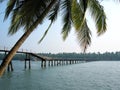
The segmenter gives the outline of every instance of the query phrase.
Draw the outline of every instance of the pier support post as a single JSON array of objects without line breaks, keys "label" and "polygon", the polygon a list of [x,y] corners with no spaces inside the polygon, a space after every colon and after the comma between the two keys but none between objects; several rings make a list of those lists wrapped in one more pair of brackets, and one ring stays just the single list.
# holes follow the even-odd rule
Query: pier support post
[{"label": "pier support post", "polygon": [[15,70],[13,68],[12,61],[10,62],[11,70],[11,71]]},{"label": "pier support post", "polygon": [[31,69],[31,63],[29,58],[29,69]]},{"label": "pier support post", "polygon": [[51,62],[51,66],[53,66],[53,59]]},{"label": "pier support post", "polygon": [[69,64],[71,64],[71,60],[70,59]]},{"label": "pier support post", "polygon": [[31,69],[31,63],[30,58],[30,54],[28,55],[29,65],[29,69]]},{"label": "pier support post", "polygon": [[46,66],[46,60],[44,61],[43,59],[41,62],[41,68],[47,67]]},{"label": "pier support post", "polygon": [[54,66],[56,66],[56,63],[54,59]]},{"label": "pier support post", "polygon": [[29,69],[31,69],[31,65],[30,58],[30,54],[28,53],[26,53],[25,64],[26,65],[24,66],[26,70],[27,66],[27,60],[29,63]]},{"label": "pier support post", "polygon": [[12,61],[11,61],[8,66],[8,70],[7,68],[8,72],[10,71],[13,71],[14,69],[13,68]]},{"label": "pier support post", "polygon": [[50,66],[50,61],[48,61],[48,66]]},{"label": "pier support post", "polygon": [[58,60],[56,60],[56,64],[58,67]]},{"label": "pier support post", "polygon": [[26,62],[26,58],[25,60],[25,66],[24,66],[26,70],[27,67]]},{"label": "pier support post", "polygon": [[43,69],[43,59],[41,62],[41,66]]},{"label": "pier support post", "polygon": [[44,61],[44,67],[46,67],[46,61]]}]

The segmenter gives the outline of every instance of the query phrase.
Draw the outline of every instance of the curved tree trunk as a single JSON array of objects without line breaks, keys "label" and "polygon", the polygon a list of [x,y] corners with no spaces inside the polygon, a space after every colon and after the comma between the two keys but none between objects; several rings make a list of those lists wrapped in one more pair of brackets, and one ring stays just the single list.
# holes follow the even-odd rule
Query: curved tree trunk
[{"label": "curved tree trunk", "polygon": [[17,42],[14,46],[10,51],[6,57],[5,57],[0,66],[0,78],[2,76],[6,68],[12,59],[14,55],[15,55],[17,51],[24,42],[34,30],[39,24],[40,23],[41,23],[52,7],[56,2],[58,0],[52,0],[50,4],[49,3],[48,8],[47,6],[43,13],[40,17],[39,19],[38,17],[38,21],[37,19],[33,24],[32,26],[31,24],[31,26],[23,35]]},{"label": "curved tree trunk", "polygon": [[4,59],[2,63],[1,62],[0,71],[0,75],[1,77],[4,72],[6,68],[10,62],[17,51],[23,43],[28,37],[32,32],[34,30],[30,30],[28,31],[23,34],[23,35],[17,42],[7,55]]}]

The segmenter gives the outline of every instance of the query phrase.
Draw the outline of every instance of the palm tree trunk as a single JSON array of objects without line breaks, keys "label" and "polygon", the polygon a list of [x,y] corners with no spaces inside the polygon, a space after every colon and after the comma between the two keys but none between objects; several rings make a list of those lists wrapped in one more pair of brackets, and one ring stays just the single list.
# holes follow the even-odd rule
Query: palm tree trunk
[{"label": "palm tree trunk", "polygon": [[10,51],[6,57],[5,57],[0,66],[0,78],[2,76],[6,68],[12,59],[14,55],[15,55],[17,51],[24,42],[34,30],[39,24],[40,23],[41,23],[48,13],[52,7],[56,2],[58,0],[52,0],[50,4],[48,6],[44,11],[42,15],[41,15],[39,19],[38,17],[38,21],[37,19],[33,24],[32,26],[31,24],[31,26],[23,35],[17,42]]},{"label": "palm tree trunk", "polygon": [[32,32],[34,30],[28,30],[28,31],[23,34],[23,35],[17,42],[7,55],[4,59],[2,63],[1,62],[0,71],[0,75],[1,77],[4,72],[6,68],[12,59],[16,52],[20,47],[23,43],[28,37]]}]

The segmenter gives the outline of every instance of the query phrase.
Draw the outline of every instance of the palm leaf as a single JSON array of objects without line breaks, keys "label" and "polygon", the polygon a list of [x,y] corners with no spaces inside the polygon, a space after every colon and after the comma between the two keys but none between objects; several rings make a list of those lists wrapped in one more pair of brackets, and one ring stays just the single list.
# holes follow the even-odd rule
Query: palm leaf
[{"label": "palm leaf", "polygon": [[60,1],[62,0],[59,0],[54,6],[51,10],[49,16],[49,20],[53,21],[52,22],[56,20],[57,18],[60,7]]},{"label": "palm leaf", "polygon": [[[18,28],[24,27],[25,32],[26,30],[30,30],[29,29],[33,24],[35,22],[39,19],[40,21],[40,19],[43,20],[42,17],[43,19],[43,14],[45,15],[47,14],[43,12],[47,11],[45,10],[49,8],[49,4],[53,2],[52,1],[50,2],[47,1],[49,0],[43,0],[45,1],[43,2],[39,1],[41,0],[36,0],[36,2],[33,1],[35,0],[29,0],[31,1],[27,0],[26,2],[26,0],[23,2],[24,1],[17,2],[14,8],[14,10],[12,10],[12,14],[11,25],[9,30],[9,34],[11,35],[15,33],[20,29]],[[41,2],[42,3],[46,4],[46,6],[42,4],[41,6]],[[57,0],[52,0],[55,1]],[[46,1],[48,2],[44,2]],[[34,9],[33,7],[34,5]]]},{"label": "palm leaf", "polygon": [[49,20],[51,20],[51,22],[47,29],[38,43],[41,43],[47,34],[53,22],[57,19],[58,13],[60,6],[60,0],[54,5],[54,6],[51,10],[49,16]]},{"label": "palm leaf", "polygon": [[21,18],[23,17],[20,15],[16,15],[15,18],[16,19],[12,22],[11,20],[11,25],[10,25],[8,34],[11,35],[15,34],[19,29],[20,28],[23,26],[24,26],[24,25]]},{"label": "palm leaf", "polygon": [[89,0],[82,0],[83,2],[84,8],[84,12],[86,12],[88,1]]},{"label": "palm leaf", "polygon": [[81,9],[82,9],[82,12],[86,12],[88,3],[88,0],[79,0]]},{"label": "palm leaf", "polygon": [[72,20],[71,11],[71,4],[72,4],[71,0],[63,0],[62,3],[61,8],[62,6],[63,14],[63,26],[62,31],[63,39],[64,41],[67,37],[71,29],[71,18]]},{"label": "palm leaf", "polygon": [[96,26],[98,35],[99,35],[103,34],[106,30],[106,16],[103,8],[99,3],[97,0],[89,0],[89,4],[88,5],[90,9],[91,14],[95,21]]},{"label": "palm leaf", "polygon": [[85,15],[80,6],[78,2],[76,1],[78,0],[73,0],[72,3],[72,18],[73,24],[76,30],[80,30],[85,18]]},{"label": "palm leaf", "polygon": [[54,4],[58,1],[56,0],[49,0],[52,1],[48,3],[46,8],[42,11],[41,15],[37,18],[29,28],[28,30],[34,30],[45,18],[51,9],[53,5],[54,7]]},{"label": "palm leaf", "polygon": [[52,22],[51,22],[47,29],[38,43],[41,43],[47,34],[52,24]]},{"label": "palm leaf", "polygon": [[5,14],[5,17],[3,18],[7,19],[9,15],[12,11],[15,6],[17,0],[9,0],[8,3]]},{"label": "palm leaf", "polygon": [[80,45],[83,49],[84,53],[85,52],[87,48],[91,43],[91,32],[86,22],[87,21],[85,21],[82,26],[81,29],[76,31],[78,40],[80,44]]}]

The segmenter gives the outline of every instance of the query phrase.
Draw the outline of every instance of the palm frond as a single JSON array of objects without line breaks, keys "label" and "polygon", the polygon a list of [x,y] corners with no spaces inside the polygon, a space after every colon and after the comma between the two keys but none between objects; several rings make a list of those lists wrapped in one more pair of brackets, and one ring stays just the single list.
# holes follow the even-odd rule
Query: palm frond
[{"label": "palm frond", "polygon": [[[16,15],[14,20],[15,21],[11,20],[11,25],[10,25],[8,34],[11,35],[15,34],[19,29],[20,28],[24,25],[24,23],[22,19],[22,16],[20,15]],[[13,22],[12,23],[12,21],[13,21]]]},{"label": "palm frond", "polygon": [[[57,0],[52,0],[53,1],[49,0],[52,1],[50,2],[49,3],[48,0],[43,0],[45,1],[43,2],[39,1],[41,0],[36,0],[37,3],[34,2],[34,0],[27,0],[26,2],[26,0],[23,2],[24,1],[20,2],[16,2],[16,8],[15,6],[13,11],[12,9],[12,16],[11,23],[8,34],[12,35],[12,34],[16,33],[19,29],[19,28],[24,27],[25,32],[27,29],[28,31],[30,27],[34,25],[33,24],[39,20],[41,20],[41,22],[42,22],[44,15],[48,14],[44,12],[46,12],[46,11],[50,10],[51,3],[53,3],[51,2],[55,3],[53,2]],[[46,6],[44,5],[43,7],[43,4],[41,6],[41,3],[43,3],[47,5]],[[48,2],[44,2],[46,1]],[[34,9],[33,7],[34,5]]]},{"label": "palm frond", "polygon": [[89,0],[79,0],[80,6],[82,10],[82,12],[84,12],[85,13],[87,9],[88,1]]},{"label": "palm frond", "polygon": [[53,22],[57,19],[58,13],[60,6],[60,0],[54,5],[54,6],[51,10],[49,16],[49,20],[51,20],[51,22],[47,29],[38,43],[41,43],[47,34],[49,30],[52,25]]},{"label": "palm frond", "polygon": [[61,8],[62,6],[63,14],[63,26],[62,31],[63,39],[64,41],[67,37],[71,29],[71,22],[72,18],[71,13],[71,4],[72,4],[71,0],[63,0],[62,3]]},{"label": "palm frond", "polygon": [[82,0],[83,2],[84,8],[84,12],[86,12],[88,1],[89,0]]},{"label": "palm frond", "polygon": [[85,17],[85,15],[80,6],[78,2],[76,1],[78,0],[72,0],[72,18],[73,24],[76,30],[79,30],[81,27],[84,21]]},{"label": "palm frond", "polygon": [[45,9],[47,5],[47,2],[45,2],[46,0],[43,1],[43,0],[42,1],[41,3],[41,0],[36,0],[36,2],[35,2],[32,0],[27,0],[29,1],[25,2],[26,3],[22,6],[20,11],[19,11],[22,16],[24,16],[24,19],[22,19],[26,22],[25,25],[25,30],[27,30],[33,23],[34,22],[38,19]]},{"label": "palm frond", "polygon": [[83,49],[84,53],[85,52],[87,48],[91,43],[91,32],[86,22],[86,19],[81,28],[81,29],[76,31],[78,40],[80,44],[80,45]]},{"label": "palm frond", "polygon": [[15,6],[17,0],[9,0],[8,3],[6,10],[4,19],[7,19],[10,13],[11,13]]},{"label": "palm frond", "polygon": [[38,43],[41,43],[47,34],[52,24],[52,20],[51,22],[47,29],[40,40],[39,41]]},{"label": "palm frond", "polygon": [[59,0],[51,10],[49,16],[49,20],[53,21],[52,22],[56,20],[57,18],[60,7],[60,1],[62,0]]},{"label": "palm frond", "polygon": [[[67,37],[71,29],[71,22],[67,21],[66,22],[65,24],[64,22],[64,25],[62,29],[63,40],[65,40]],[[67,18],[65,19],[67,20]]]},{"label": "palm frond", "polygon": [[54,7],[54,4],[58,1],[56,0],[49,0],[52,1],[48,3],[46,8],[42,11],[41,15],[39,15],[39,16],[32,24],[29,28],[28,30],[34,30],[45,18],[51,9],[53,5]]},{"label": "palm frond", "polygon": [[96,26],[98,35],[99,35],[103,34],[106,30],[106,16],[104,11],[103,6],[99,5],[101,4],[96,0],[89,0],[89,5],[88,5],[90,9],[91,14],[95,21]]}]

